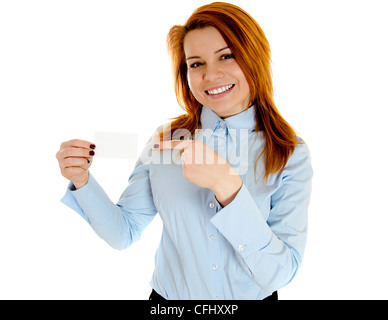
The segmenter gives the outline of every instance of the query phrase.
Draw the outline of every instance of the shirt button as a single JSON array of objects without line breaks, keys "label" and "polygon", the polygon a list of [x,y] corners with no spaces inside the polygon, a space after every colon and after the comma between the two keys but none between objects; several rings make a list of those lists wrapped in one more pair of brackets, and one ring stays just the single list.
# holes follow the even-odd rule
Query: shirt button
[{"label": "shirt button", "polygon": [[214,203],[210,203],[209,206],[212,210],[215,206]]},{"label": "shirt button", "polygon": [[218,265],[217,264],[213,264],[213,270],[216,270],[214,271],[218,270]]},{"label": "shirt button", "polygon": [[239,253],[240,252],[244,250],[244,246],[243,245],[239,245],[238,248]]},{"label": "shirt button", "polygon": [[210,237],[210,240],[215,241],[216,239],[217,238],[213,235],[210,235],[209,239]]}]

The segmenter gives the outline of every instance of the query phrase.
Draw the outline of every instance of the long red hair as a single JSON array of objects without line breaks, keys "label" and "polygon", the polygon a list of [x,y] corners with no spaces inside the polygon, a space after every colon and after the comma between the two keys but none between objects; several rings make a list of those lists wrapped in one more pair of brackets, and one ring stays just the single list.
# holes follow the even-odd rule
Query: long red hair
[{"label": "long red hair", "polygon": [[[264,148],[257,161],[261,156],[265,157],[265,179],[271,174],[277,173],[283,170],[297,143],[297,136],[292,128],[280,114],[274,103],[273,94],[270,47],[264,33],[258,24],[250,15],[240,8],[232,4],[221,2],[216,2],[197,8],[184,25],[176,25],[170,29],[167,39],[167,43],[172,62],[175,90],[178,103],[186,113],[176,118],[170,125],[168,131],[173,133],[178,129],[187,129],[193,134],[200,123],[201,105],[194,97],[189,88],[187,77],[187,64],[183,45],[185,37],[191,30],[203,28],[211,26],[217,29],[223,37],[234,55],[236,60],[244,74],[250,89],[250,103],[248,107],[255,104],[256,122],[256,131],[263,131],[266,140]],[[160,135],[161,139],[165,138],[167,130]],[[256,160],[255,169],[257,164]]]}]

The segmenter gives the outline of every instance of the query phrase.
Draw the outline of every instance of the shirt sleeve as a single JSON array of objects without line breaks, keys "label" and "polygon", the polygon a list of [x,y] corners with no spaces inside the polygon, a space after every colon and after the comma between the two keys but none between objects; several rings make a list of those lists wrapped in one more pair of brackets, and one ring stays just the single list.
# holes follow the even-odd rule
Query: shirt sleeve
[{"label": "shirt sleeve", "polygon": [[285,168],[280,175],[281,183],[271,198],[271,208],[267,222],[253,196],[244,184],[231,203],[216,214],[211,221],[230,243],[234,249],[239,263],[248,275],[264,290],[271,292],[276,291],[291,281],[295,275],[302,261],[307,235],[307,218],[309,201],[311,192],[312,170],[309,151],[305,143],[296,147]]},{"label": "shirt sleeve", "polygon": [[[157,212],[153,201],[153,197],[149,179],[149,162],[143,160],[146,158],[142,155],[136,164],[134,171],[130,176],[128,185],[121,196],[117,204],[114,204],[102,188],[90,173],[87,185],[75,190],[71,182],[65,195],[61,201],[81,215],[92,227],[98,235],[114,248],[121,250],[129,246],[140,238],[141,233],[152,220]],[[145,151],[149,150],[149,144],[147,143]]]}]

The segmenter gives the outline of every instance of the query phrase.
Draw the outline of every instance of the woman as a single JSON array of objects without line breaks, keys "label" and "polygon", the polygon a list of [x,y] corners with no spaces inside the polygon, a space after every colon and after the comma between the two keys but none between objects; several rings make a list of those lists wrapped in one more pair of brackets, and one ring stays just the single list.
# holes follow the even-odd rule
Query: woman
[{"label": "woman", "polygon": [[128,247],[139,238],[141,233],[158,212],[163,222],[163,232],[155,263],[155,269],[151,283],[153,290],[150,299],[277,299],[277,290],[287,284],[293,279],[301,264],[306,240],[308,207],[311,190],[312,171],[308,148],[278,112],[273,100],[269,45],[262,30],[254,19],[241,9],[231,4],[216,2],[197,9],[183,26],[175,26],[169,31],[168,39],[175,79],[175,89],[178,101],[186,113],[176,119],[167,127],[159,128],[146,146],[118,203],[112,203],[88,170],[92,163],[95,145],[87,141],[75,140],[64,142],[57,154],[62,174],[71,181],[63,201],[86,219],[98,234],[114,248],[121,249]]}]

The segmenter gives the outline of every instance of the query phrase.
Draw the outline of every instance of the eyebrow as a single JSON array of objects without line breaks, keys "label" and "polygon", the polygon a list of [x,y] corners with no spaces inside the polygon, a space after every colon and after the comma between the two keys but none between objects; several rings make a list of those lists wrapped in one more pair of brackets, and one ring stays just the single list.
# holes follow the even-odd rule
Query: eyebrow
[{"label": "eyebrow", "polygon": [[[214,54],[216,54],[224,50],[229,49],[228,45],[227,47],[222,48],[215,51]],[[193,56],[188,58],[187,57],[186,61],[192,59],[198,59],[202,57],[198,56]]]}]

